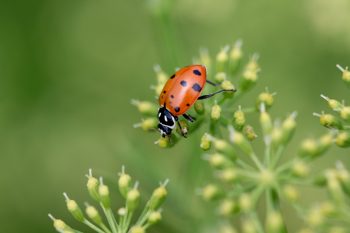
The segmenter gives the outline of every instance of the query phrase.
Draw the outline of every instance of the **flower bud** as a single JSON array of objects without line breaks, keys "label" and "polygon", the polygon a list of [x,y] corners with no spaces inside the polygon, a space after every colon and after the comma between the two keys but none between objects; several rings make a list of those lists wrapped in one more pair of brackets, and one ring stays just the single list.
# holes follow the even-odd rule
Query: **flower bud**
[{"label": "flower bud", "polygon": [[242,111],[240,107],[239,108],[238,110],[234,112],[233,118],[233,122],[236,129],[241,130],[245,124],[246,120],[244,112]]},{"label": "flower bud", "polygon": [[221,83],[225,81],[227,78],[227,76],[225,72],[220,72],[216,73],[216,74],[214,78],[217,82]]},{"label": "flower bud", "polygon": [[215,153],[210,155],[208,161],[209,159],[209,163],[212,167],[217,168],[221,168],[228,164],[228,162],[225,156],[219,153]]},{"label": "flower bud", "polygon": [[350,119],[350,107],[348,106],[344,106],[344,107],[340,109],[340,117],[344,120],[349,121]]},{"label": "flower bud", "polygon": [[220,203],[219,208],[219,214],[223,216],[228,217],[233,214],[236,210],[237,208],[236,204],[233,200],[229,199],[225,199]]},{"label": "flower bud", "polygon": [[339,65],[337,65],[337,67],[342,73],[342,78],[346,83],[350,83],[350,71],[349,73],[347,66],[345,69]]},{"label": "flower bud", "polygon": [[63,232],[70,231],[73,229],[69,227],[65,222],[60,219],[58,219],[54,218],[51,214],[48,214],[49,218],[53,221],[53,225],[55,229],[59,232]]},{"label": "flower bud", "polygon": [[256,224],[250,219],[243,219],[242,224],[242,232],[245,233],[256,233],[260,232],[256,229]]},{"label": "flower bud", "polygon": [[[236,90],[235,86],[228,80],[224,80],[221,84],[221,88],[224,90]],[[229,92],[231,93],[226,92],[226,94],[233,94],[233,92]]]},{"label": "flower bud", "polygon": [[100,195],[100,200],[104,208],[110,208],[110,203],[109,190],[108,186],[105,185],[101,183],[98,189],[99,197]]},{"label": "flower bud", "polygon": [[336,111],[340,111],[343,107],[343,105],[338,101],[334,99],[330,99],[330,98],[322,94],[321,93],[321,98],[322,98],[327,101],[328,105],[332,110]]},{"label": "flower bud", "polygon": [[272,129],[271,135],[272,145],[273,143],[274,147],[276,147],[282,143],[283,137],[283,133],[281,128],[279,127],[275,127]]},{"label": "flower bud", "polygon": [[216,121],[220,118],[221,112],[221,108],[218,104],[214,104],[212,107],[211,112],[211,119],[215,121]]},{"label": "flower bud", "polygon": [[315,227],[320,226],[323,222],[325,217],[319,209],[320,208],[313,208],[309,213],[306,220],[311,226]]},{"label": "flower bud", "polygon": [[212,184],[209,184],[203,188],[202,191],[202,196],[204,200],[209,201],[213,200],[219,197],[220,193],[218,187]]},{"label": "flower bud", "polygon": [[300,150],[300,154],[307,156],[314,156],[318,154],[318,146],[316,140],[312,139],[307,139],[302,142]]},{"label": "flower bud", "polygon": [[200,146],[204,151],[205,149],[205,151],[210,149],[211,145],[210,135],[207,133],[206,133],[202,136]]},{"label": "flower bud", "polygon": [[68,195],[65,193],[63,193],[64,197],[65,197],[66,201],[67,208],[68,210],[77,221],[81,222],[85,221],[83,220],[85,219],[82,211],[76,202],[76,201],[69,199]]},{"label": "flower bud", "polygon": [[97,179],[96,178],[92,176],[92,171],[90,168],[89,173],[89,175],[87,175],[88,179],[87,186],[88,191],[90,195],[94,200],[99,201],[98,187],[99,183]]},{"label": "flower bud", "polygon": [[153,118],[147,118],[141,121],[143,122],[134,124],[134,128],[138,128],[140,127],[145,131],[147,131],[152,130],[157,128],[158,120],[156,118],[152,117]]},{"label": "flower bud", "polygon": [[89,205],[87,206],[85,211],[87,215],[92,221],[98,225],[102,224],[102,219],[100,215],[96,209],[95,207]]},{"label": "flower bud", "polygon": [[243,133],[248,140],[251,141],[255,140],[258,137],[254,130],[252,126],[248,125],[246,125],[243,129]]},{"label": "flower bud", "polygon": [[132,100],[131,99],[131,103],[137,107],[139,112],[143,114],[154,115],[156,114],[158,110],[158,106],[155,104],[151,102],[146,101]]},{"label": "flower bud", "polygon": [[168,75],[163,71],[159,65],[155,65],[154,68],[154,70],[156,74],[157,81],[158,83],[163,85],[167,80],[168,79]]},{"label": "flower bud", "polygon": [[282,192],[286,199],[292,202],[294,202],[298,200],[299,198],[299,193],[295,187],[291,185],[286,185],[285,187],[284,185]]},{"label": "flower bud", "polygon": [[272,121],[270,115],[267,113],[265,109],[265,105],[262,103],[260,107],[260,122],[264,135],[270,135],[272,130]]},{"label": "flower bud", "polygon": [[200,48],[199,54],[199,58],[200,64],[203,64],[207,69],[207,73],[209,69],[210,69],[211,65],[211,57],[209,56],[208,49],[206,49],[202,48],[201,50]]},{"label": "flower bud", "polygon": [[282,217],[280,213],[276,211],[271,211],[273,212],[269,212],[267,216],[266,223],[267,232],[272,233],[278,233],[283,232],[283,230],[284,226]]},{"label": "flower bud", "polygon": [[194,108],[196,112],[197,113],[201,115],[205,112],[205,107],[203,103],[204,102],[199,101],[195,102],[194,107]]},{"label": "flower bud", "polygon": [[328,128],[335,128],[339,129],[343,127],[342,126],[338,119],[333,115],[331,114],[326,114],[322,113],[321,115],[314,114],[314,115],[319,116],[320,122],[321,125]]},{"label": "flower bud", "polygon": [[229,143],[222,139],[218,139],[214,138],[213,141],[214,148],[219,152],[224,153],[228,155],[234,155],[234,152],[232,147]]},{"label": "flower bud", "polygon": [[245,154],[250,155],[254,153],[253,149],[249,141],[244,137],[242,133],[239,132],[234,130],[233,127],[231,127],[229,128],[230,134],[230,141],[235,145],[239,147]]},{"label": "flower bud", "polygon": [[131,185],[131,179],[130,175],[126,174],[123,166],[121,174],[119,176],[118,184],[121,195],[125,198],[127,197],[127,193],[129,192]]},{"label": "flower bud", "polygon": [[219,178],[224,182],[225,182],[229,183],[234,181],[237,180],[238,176],[237,172],[233,169],[235,168],[227,168],[223,170],[219,173],[218,174]]},{"label": "flower bud", "polygon": [[295,113],[297,112],[294,112],[291,114],[283,121],[282,126],[282,142],[284,143],[288,143],[292,137],[294,133],[296,127],[296,123],[295,119],[297,114]]},{"label": "flower bud", "polygon": [[162,148],[167,148],[169,145],[169,138],[165,137],[162,137],[158,139],[155,143],[156,145],[157,143],[159,147]]},{"label": "flower bud", "polygon": [[134,226],[130,229],[130,233],[146,233],[145,229],[141,226]]},{"label": "flower bud", "polygon": [[292,168],[292,172],[295,176],[303,178],[308,176],[309,174],[310,169],[309,167],[304,161],[300,160],[295,160],[293,164],[291,170]]},{"label": "flower bud", "polygon": [[349,132],[345,131],[341,131],[341,133],[340,131],[336,137],[335,141],[336,145],[338,145],[340,147],[349,147],[350,145],[350,136]]},{"label": "flower bud", "polygon": [[258,97],[256,102],[257,104],[257,108],[259,108],[261,104],[261,103],[265,103],[264,104],[266,108],[270,108],[273,104],[274,100],[274,94],[270,93],[266,91],[261,93],[260,93]]},{"label": "flower bud", "polygon": [[158,223],[161,219],[162,218],[161,213],[160,211],[152,211],[149,215],[148,219],[148,223],[150,224],[154,224]]},{"label": "flower bud", "polygon": [[134,188],[130,190],[127,194],[126,201],[126,206],[129,212],[131,212],[135,210],[138,207],[140,199],[140,193],[137,188],[137,186],[134,187]]},{"label": "flower bud", "polygon": [[166,186],[168,182],[169,181],[165,181],[164,184],[162,184],[157,188],[154,190],[152,195],[149,201],[149,208],[153,210],[157,210],[163,203],[165,200],[167,196],[167,193]]},{"label": "flower bud", "polygon": [[228,54],[229,46],[225,46],[225,47],[221,49],[219,53],[217,54],[216,59],[216,66],[217,72],[221,72],[224,71],[227,64],[228,58]]},{"label": "flower bud", "polygon": [[235,72],[238,66],[240,61],[241,61],[243,55],[241,47],[242,47],[242,42],[243,41],[240,40],[236,41],[231,50],[229,56],[229,60],[230,70],[233,74]]},{"label": "flower bud", "polygon": [[250,195],[245,193],[244,193],[240,196],[239,200],[239,204],[240,210],[242,210],[244,212],[248,212],[252,209],[254,204],[252,199]]}]

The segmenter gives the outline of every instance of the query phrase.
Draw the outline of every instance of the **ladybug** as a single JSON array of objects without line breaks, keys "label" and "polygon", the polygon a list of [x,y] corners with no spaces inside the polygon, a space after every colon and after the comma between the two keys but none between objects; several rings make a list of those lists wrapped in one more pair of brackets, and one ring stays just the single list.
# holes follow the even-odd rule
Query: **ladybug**
[{"label": "ladybug", "polygon": [[237,90],[225,90],[223,89],[207,95],[201,95],[202,92],[206,83],[216,86],[218,85],[206,79],[207,74],[205,65],[190,65],[180,69],[174,74],[170,78],[165,84],[159,96],[159,103],[160,107],[158,113],[158,118],[159,122],[158,127],[162,137],[170,136],[172,131],[175,127],[176,121],[183,136],[186,137],[186,135],[182,129],[178,121],[178,117],[182,115],[187,120],[191,122],[195,122],[195,118],[186,113],[193,104],[198,100],[206,99],[224,91],[233,92]]}]

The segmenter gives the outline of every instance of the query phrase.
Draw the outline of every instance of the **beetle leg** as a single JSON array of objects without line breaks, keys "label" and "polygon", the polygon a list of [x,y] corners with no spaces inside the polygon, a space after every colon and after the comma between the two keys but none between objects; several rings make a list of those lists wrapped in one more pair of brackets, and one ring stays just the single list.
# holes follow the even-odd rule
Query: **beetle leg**
[{"label": "beetle leg", "polygon": [[196,118],[188,114],[183,114],[183,117],[187,120],[191,122],[193,122],[197,119]]},{"label": "beetle leg", "polygon": [[184,131],[184,130],[181,125],[179,121],[177,121],[178,126],[180,130],[182,136],[186,138],[187,138],[187,135]]},{"label": "beetle leg", "polygon": [[198,99],[199,100],[206,99],[211,97],[222,92],[233,92],[237,91],[234,89],[230,90],[227,90],[221,89],[223,90],[220,90],[210,94],[200,96]]},{"label": "beetle leg", "polygon": [[216,86],[221,85],[218,83],[216,83],[212,81],[208,80],[206,80],[207,83],[211,85]]}]

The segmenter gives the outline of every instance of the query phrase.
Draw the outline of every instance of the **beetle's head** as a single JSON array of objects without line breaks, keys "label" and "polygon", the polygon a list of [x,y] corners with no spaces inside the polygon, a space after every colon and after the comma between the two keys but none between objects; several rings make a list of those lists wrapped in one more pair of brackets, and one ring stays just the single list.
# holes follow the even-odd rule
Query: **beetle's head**
[{"label": "beetle's head", "polygon": [[165,106],[160,108],[159,107],[158,116],[159,123],[158,125],[158,129],[160,132],[162,137],[165,137],[171,135],[172,130],[175,128],[175,123],[176,121],[174,116],[167,110]]}]

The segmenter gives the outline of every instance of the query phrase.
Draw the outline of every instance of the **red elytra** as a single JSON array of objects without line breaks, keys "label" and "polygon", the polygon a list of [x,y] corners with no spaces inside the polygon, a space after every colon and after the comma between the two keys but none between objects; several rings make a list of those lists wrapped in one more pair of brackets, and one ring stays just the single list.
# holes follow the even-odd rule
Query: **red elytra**
[{"label": "red elytra", "polygon": [[165,84],[159,97],[159,102],[160,106],[165,106],[170,113],[175,116],[179,116],[184,114],[197,100],[202,92],[206,83],[206,70],[205,66],[199,65],[190,65],[180,69],[173,75],[170,78]]}]

